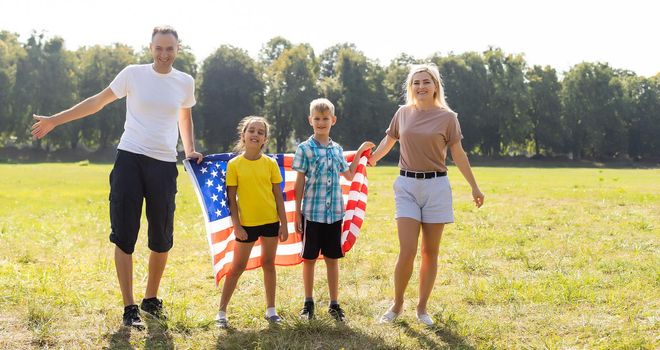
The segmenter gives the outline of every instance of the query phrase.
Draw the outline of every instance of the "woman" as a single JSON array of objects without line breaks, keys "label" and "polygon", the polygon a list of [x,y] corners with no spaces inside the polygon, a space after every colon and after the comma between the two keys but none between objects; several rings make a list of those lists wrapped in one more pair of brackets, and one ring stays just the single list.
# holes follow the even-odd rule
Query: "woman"
[{"label": "woman", "polygon": [[400,142],[400,174],[394,184],[397,226],[400,246],[400,250],[394,273],[395,295],[393,304],[380,318],[380,323],[388,323],[393,321],[402,313],[405,290],[412,274],[417,250],[420,228],[422,232],[422,239],[419,296],[417,307],[417,320],[430,327],[434,322],[427,312],[427,303],[433,287],[437,272],[437,260],[441,237],[445,224],[453,222],[452,196],[445,163],[446,153],[449,147],[454,162],[472,188],[472,196],[477,207],[481,207],[485,198],[475,180],[466,154],[461,145],[462,135],[456,113],[451,110],[445,100],[441,79],[437,67],[430,65],[421,65],[412,67],[406,81],[406,104],[396,112],[383,139],[369,160],[372,166],[390,151],[396,142]]}]

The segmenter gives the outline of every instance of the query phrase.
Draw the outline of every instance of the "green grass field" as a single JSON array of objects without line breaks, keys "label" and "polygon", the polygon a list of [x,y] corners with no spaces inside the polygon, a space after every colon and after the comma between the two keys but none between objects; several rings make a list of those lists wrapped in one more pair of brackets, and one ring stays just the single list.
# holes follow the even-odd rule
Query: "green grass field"
[{"label": "green grass field", "polygon": [[[660,349],[660,170],[594,169],[474,168],[475,174],[487,199],[481,210],[473,207],[468,186],[454,167],[450,169],[457,223],[447,227],[442,241],[438,277],[429,309],[438,322],[432,330],[419,325],[414,317],[417,277],[412,278],[404,314],[394,325],[377,325],[376,318],[388,307],[392,293],[392,272],[398,250],[391,185],[396,175],[396,167],[369,168],[370,190],[367,218],[355,247],[342,262],[340,300],[350,320],[344,325],[334,324],[321,308],[319,319],[309,323],[296,319],[302,301],[301,266],[278,268],[277,308],[287,321],[280,327],[270,329],[262,317],[265,309],[260,270],[247,271],[243,276],[228,311],[234,330],[217,330],[213,323],[220,292],[214,285],[201,212],[186,174],[180,169],[175,238],[160,294],[171,317],[164,323],[150,321],[144,332],[121,329],[121,301],[113,263],[113,247],[109,241],[108,197],[110,165],[62,164],[38,164],[30,165],[0,165],[0,349],[54,348],[275,349],[404,349],[437,348],[486,349],[553,349],[576,348],[617,349]],[[147,250],[144,229],[135,251],[135,290],[138,301],[145,293]],[[323,264],[317,264],[316,300],[323,306],[328,301]]]}]

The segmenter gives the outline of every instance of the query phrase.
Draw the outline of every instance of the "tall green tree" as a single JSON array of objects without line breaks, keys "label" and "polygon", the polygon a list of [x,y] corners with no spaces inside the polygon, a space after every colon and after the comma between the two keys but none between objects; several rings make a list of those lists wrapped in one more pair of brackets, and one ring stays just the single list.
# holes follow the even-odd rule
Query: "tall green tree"
[{"label": "tall green tree", "polygon": [[288,148],[287,142],[292,135],[299,141],[306,137],[310,132],[307,120],[309,102],[318,96],[316,84],[318,69],[318,64],[312,48],[307,44],[300,44],[284,50],[271,64],[266,70],[269,84],[266,94],[265,110],[274,127],[274,133],[277,145],[277,152],[285,152]]},{"label": "tall green tree", "polygon": [[530,93],[530,109],[529,113],[533,127],[532,132],[532,138],[534,142],[535,151],[535,155],[540,155],[542,149],[548,151],[555,153],[561,151],[564,138],[564,132],[561,121],[561,104],[559,96],[561,87],[555,70],[549,66],[543,67],[536,65],[527,72],[527,76]]},{"label": "tall green tree", "polygon": [[450,54],[444,57],[437,54],[431,57],[431,61],[438,66],[443,82],[446,99],[451,109],[458,113],[462,132],[465,136],[463,147],[468,151],[477,151],[479,146],[483,141],[480,126],[489,113],[487,106],[489,87],[489,82],[484,61],[480,54],[472,52],[459,55]]},{"label": "tall green tree", "polygon": [[406,89],[405,84],[406,79],[412,65],[420,63],[420,61],[413,57],[402,52],[400,55],[394,58],[386,68],[385,71],[384,86],[387,92],[388,99],[399,105],[405,104]]},{"label": "tall green tree", "polygon": [[[16,82],[13,95],[16,116],[13,131],[19,141],[28,141],[31,137],[28,126],[32,123],[32,114],[49,115],[70,107],[77,98],[76,87],[76,77],[74,73],[75,61],[75,56],[64,49],[64,39],[57,37],[45,39],[43,34],[33,33],[24,46],[27,54],[17,62],[16,77]],[[44,142],[49,149],[53,147],[66,147],[75,148],[78,144],[80,129],[80,124],[67,124],[53,131]],[[35,147],[41,147],[41,139],[34,142]]]},{"label": "tall green tree", "polygon": [[255,61],[249,56],[245,50],[224,44],[208,57],[203,63],[201,70],[200,87],[198,95],[199,113],[204,122],[203,135],[207,151],[211,152],[228,151],[236,139],[236,128],[239,122],[243,117],[260,113],[263,107],[263,91],[264,85],[261,79],[260,69]]},{"label": "tall green tree", "polygon": [[263,45],[259,53],[258,58],[259,62],[265,67],[269,67],[287,50],[291,49],[294,45],[288,40],[280,36],[276,36]]},{"label": "tall green tree", "polygon": [[336,104],[338,122],[333,128],[333,137],[347,148],[357,148],[361,142],[368,139],[377,141],[384,135],[384,131],[395,111],[395,104],[389,100],[384,85],[386,71],[377,64],[368,60],[363,53],[346,46],[339,51],[334,69],[341,94],[337,97]]},{"label": "tall green tree", "polygon": [[497,156],[502,154],[506,151],[518,151],[524,143],[531,130],[531,122],[528,113],[529,97],[524,75],[526,64],[522,55],[506,55],[500,48],[491,48],[484,53],[484,57],[488,71],[489,88],[488,99],[489,116],[483,119],[482,128],[483,141],[482,150],[487,156]]},{"label": "tall green tree", "polygon": [[621,116],[621,103],[623,95],[622,86],[613,69],[605,63],[589,63],[585,62],[572,67],[566,74],[562,82],[563,86],[561,96],[568,133],[568,143],[573,156],[579,159],[585,156],[592,157],[611,157],[627,150],[627,145],[625,124]]},{"label": "tall green tree", "polygon": [[12,131],[11,127],[14,110],[14,103],[12,97],[13,92],[16,81],[16,76],[17,62],[25,57],[26,53],[24,49],[18,40],[18,35],[7,31],[0,31],[0,143],[12,136]]},{"label": "tall green tree", "polygon": [[636,76],[626,76],[621,78],[624,95],[624,113],[628,131],[628,154],[635,159],[639,159],[647,157],[657,157],[660,153],[660,75],[655,77],[647,78]]},{"label": "tall green tree", "polygon": [[352,43],[339,43],[341,44],[336,44],[324,50],[319,57],[320,73],[320,77],[330,77],[337,76],[338,71],[337,73],[336,69],[339,57],[340,51],[346,49],[357,52],[357,47]]},{"label": "tall green tree", "polygon": [[338,120],[337,124],[333,128],[333,138],[345,146],[351,146],[361,140],[366,138],[366,130],[369,126],[371,121],[368,100],[370,96],[369,85],[367,79],[367,72],[368,68],[367,59],[362,52],[349,48],[343,48],[338,52],[336,64],[334,68],[341,88],[341,95],[335,103]]},{"label": "tall green tree", "polygon": [[[125,67],[136,62],[137,58],[132,48],[122,44],[116,44],[109,46],[96,46],[79,49],[77,53],[79,57],[78,82],[79,94],[81,98],[87,98],[107,88],[116,75]],[[83,139],[88,146],[104,150],[118,143],[123,131],[126,109],[124,100],[111,103],[98,112],[91,118],[86,118],[81,121]]]}]

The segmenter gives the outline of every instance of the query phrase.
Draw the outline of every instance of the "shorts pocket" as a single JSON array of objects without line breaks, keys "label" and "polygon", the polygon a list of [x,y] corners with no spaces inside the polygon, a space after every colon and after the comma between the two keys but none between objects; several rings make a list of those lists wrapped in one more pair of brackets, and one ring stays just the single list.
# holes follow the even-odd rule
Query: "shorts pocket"
[{"label": "shorts pocket", "polygon": [[169,244],[171,244],[173,240],[173,235],[174,215],[176,207],[175,198],[175,194],[171,194],[171,198],[168,202],[166,210],[165,227],[165,235],[164,240]]},{"label": "shorts pocket", "polygon": [[122,225],[124,222],[124,205],[123,196],[114,193],[110,193],[109,198],[110,206],[110,215],[111,227],[112,233],[116,235],[120,233],[122,229]]},{"label": "shorts pocket", "polygon": [[401,176],[398,176],[395,180],[393,184],[393,189],[396,193],[400,188],[400,186]]}]

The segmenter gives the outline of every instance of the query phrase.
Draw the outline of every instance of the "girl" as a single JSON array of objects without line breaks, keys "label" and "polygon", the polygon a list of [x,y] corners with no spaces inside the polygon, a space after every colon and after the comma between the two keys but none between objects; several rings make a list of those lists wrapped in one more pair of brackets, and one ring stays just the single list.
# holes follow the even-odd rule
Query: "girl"
[{"label": "girl", "polygon": [[224,283],[216,323],[219,328],[228,328],[226,308],[235,289],[239,278],[245,269],[255,242],[260,238],[261,252],[261,263],[264,276],[264,285],[267,305],[266,320],[274,323],[282,321],[275,311],[275,298],[276,272],[274,263],[278,241],[284,241],[288,238],[287,222],[280,184],[283,180],[276,161],[262,154],[268,136],[269,126],[263,117],[248,116],[241,121],[238,128],[239,137],[234,150],[238,155],[228,162],[226,182],[229,206],[236,239],[232,264]]},{"label": "girl", "polygon": [[472,195],[477,208],[483,204],[484,197],[475,180],[467,157],[461,145],[462,136],[457,116],[446,104],[441,80],[437,67],[430,65],[421,65],[412,67],[405,84],[407,93],[406,104],[396,112],[383,139],[370,159],[371,166],[388,153],[396,142],[400,141],[400,175],[394,183],[396,214],[400,251],[394,273],[394,303],[380,319],[381,324],[391,322],[402,312],[404,293],[412,273],[417,250],[420,227],[422,231],[422,239],[419,296],[417,307],[417,320],[430,327],[434,322],[427,312],[427,305],[436,277],[438,252],[444,225],[453,222],[452,197],[445,162],[447,147],[451,151],[452,159],[472,188]]}]

